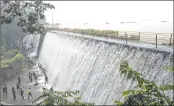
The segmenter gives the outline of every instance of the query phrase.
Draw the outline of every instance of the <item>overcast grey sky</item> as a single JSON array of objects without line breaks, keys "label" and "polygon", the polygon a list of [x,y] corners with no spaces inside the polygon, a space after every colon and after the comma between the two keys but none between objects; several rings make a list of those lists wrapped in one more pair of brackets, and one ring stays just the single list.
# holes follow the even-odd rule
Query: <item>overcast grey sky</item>
[{"label": "overcast grey sky", "polygon": [[147,19],[157,20],[161,21],[162,20],[173,21],[173,1],[46,1],[53,4],[57,8],[54,10],[50,10],[46,12],[45,13],[46,17],[46,21],[50,23],[52,22],[52,12],[54,13],[53,18],[54,22],[79,22],[98,23],[110,22],[127,21],[137,21]]}]

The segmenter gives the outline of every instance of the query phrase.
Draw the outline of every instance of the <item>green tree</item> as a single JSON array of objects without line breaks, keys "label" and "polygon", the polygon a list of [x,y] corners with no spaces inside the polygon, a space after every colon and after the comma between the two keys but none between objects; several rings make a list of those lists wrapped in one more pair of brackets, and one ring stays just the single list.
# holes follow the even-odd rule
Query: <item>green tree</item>
[{"label": "green tree", "polygon": [[37,0],[35,1],[31,0],[27,1],[23,1],[13,0],[15,1],[7,0],[2,0],[1,3],[2,6],[1,7],[2,14],[0,18],[1,18],[1,24],[11,24],[14,20],[16,24],[21,27],[21,30],[26,33],[33,34],[44,34],[45,29],[44,24],[45,17],[44,12],[48,9],[54,9],[55,7],[49,3],[42,2],[44,1],[42,0]]},{"label": "green tree", "polygon": [[79,94],[79,91],[63,91],[65,92],[58,91],[44,90],[46,91],[42,94],[44,95],[42,95],[32,102],[34,103],[38,103],[38,105],[77,105],[92,106],[93,104],[94,103],[89,103],[81,102],[80,100],[81,98]]},{"label": "green tree", "polygon": [[[142,106],[149,105],[153,105],[157,106],[161,105],[174,105],[172,100],[170,100],[168,96],[165,95],[164,91],[169,90],[173,90],[174,86],[174,85],[164,85],[158,86],[152,81],[146,80],[148,79],[143,78],[141,74],[129,67],[129,65],[127,61],[123,61],[120,66],[120,70],[119,70],[121,74],[129,80],[136,81],[137,83],[137,89],[133,90],[131,90],[123,91],[122,94],[123,95],[125,99],[124,103],[119,101],[115,101],[116,104],[119,105],[144,105]],[[169,68],[172,69],[173,72],[173,68]]]}]

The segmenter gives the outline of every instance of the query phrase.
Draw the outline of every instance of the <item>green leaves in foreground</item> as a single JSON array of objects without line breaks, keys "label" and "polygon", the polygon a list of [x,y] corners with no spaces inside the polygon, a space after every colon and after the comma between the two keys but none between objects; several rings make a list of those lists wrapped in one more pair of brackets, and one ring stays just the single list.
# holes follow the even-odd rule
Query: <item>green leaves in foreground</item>
[{"label": "green leaves in foreground", "polygon": [[[165,85],[157,86],[153,81],[149,81],[149,80],[143,78],[141,74],[129,67],[129,65],[127,61],[125,61],[120,64],[120,71],[119,69],[120,74],[127,78],[128,80],[132,80],[137,82],[137,84],[138,90],[130,90],[124,91],[122,92],[122,96],[124,96],[125,100],[123,104],[126,105],[159,105],[172,105],[173,102],[164,94],[165,89],[166,90],[174,90],[174,85]],[[115,101],[115,102],[117,105],[121,105],[123,103],[119,101]]]},{"label": "green leaves in foreground", "polygon": [[80,105],[89,106],[93,105],[93,103],[89,103],[81,102],[81,98],[79,94],[81,92],[77,91],[53,91],[51,92],[50,90],[46,90],[44,94],[39,97],[35,100],[34,99],[33,103],[38,103],[38,105]]},{"label": "green leaves in foreground", "polygon": [[160,89],[167,90],[174,90],[174,85],[163,85],[159,86]]},{"label": "green leaves in foreground", "polygon": [[168,71],[170,71],[174,72],[174,67],[173,66],[169,66],[171,67],[168,67]]}]

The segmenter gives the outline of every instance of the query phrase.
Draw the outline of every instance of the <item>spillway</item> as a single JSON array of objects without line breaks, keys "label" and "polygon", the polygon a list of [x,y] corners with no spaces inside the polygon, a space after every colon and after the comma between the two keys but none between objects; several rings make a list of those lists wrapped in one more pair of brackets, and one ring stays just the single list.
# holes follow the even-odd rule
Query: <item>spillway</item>
[{"label": "spillway", "polygon": [[[122,91],[130,89],[134,89],[136,84],[120,76],[119,70],[119,66],[122,61],[127,60],[132,68],[137,71],[141,73],[144,77],[154,81],[159,85],[162,84],[173,84],[173,76],[172,72],[167,71],[166,67],[173,65],[171,59],[172,55],[170,53],[156,52],[145,49],[128,47],[120,44],[116,44],[110,43],[84,38],[77,37],[64,35],[48,32],[46,35],[41,48],[39,57],[38,62],[42,64],[42,66],[48,70],[49,83],[48,86],[53,86],[54,89],[62,91],[67,90],[77,90],[81,91],[82,101],[95,103],[97,105],[112,105],[115,100],[123,100]],[[171,97],[173,94],[171,90],[165,93]]]}]

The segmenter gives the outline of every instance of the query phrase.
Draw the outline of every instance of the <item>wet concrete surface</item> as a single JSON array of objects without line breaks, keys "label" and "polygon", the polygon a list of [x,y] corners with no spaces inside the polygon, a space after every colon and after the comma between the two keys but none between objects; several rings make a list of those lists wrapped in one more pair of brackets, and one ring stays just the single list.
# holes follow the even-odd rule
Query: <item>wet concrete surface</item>
[{"label": "wet concrete surface", "polygon": [[[17,75],[15,78],[9,79],[10,80],[4,82],[7,86],[8,95],[7,96],[3,96],[2,94],[1,98],[2,96],[2,101],[9,104],[18,105],[35,105],[33,104],[32,103],[33,99],[34,100],[42,94],[42,88],[44,84],[44,79],[43,81],[44,75],[41,71],[37,66],[35,66],[31,69],[26,69],[28,68],[24,69],[24,70],[23,74],[19,75],[21,76],[21,84],[22,82],[21,87],[23,88],[24,92],[24,101],[22,98],[19,92],[16,91]],[[38,81],[39,85],[38,86],[34,85],[35,81],[34,82],[34,77],[32,82],[30,82],[28,75],[29,72],[35,72],[38,77]],[[27,91],[28,93],[28,88],[31,88],[31,90],[33,98],[32,98],[29,100],[28,101],[28,96]],[[15,87],[16,95],[16,100],[14,100],[12,92],[12,87]]]}]

